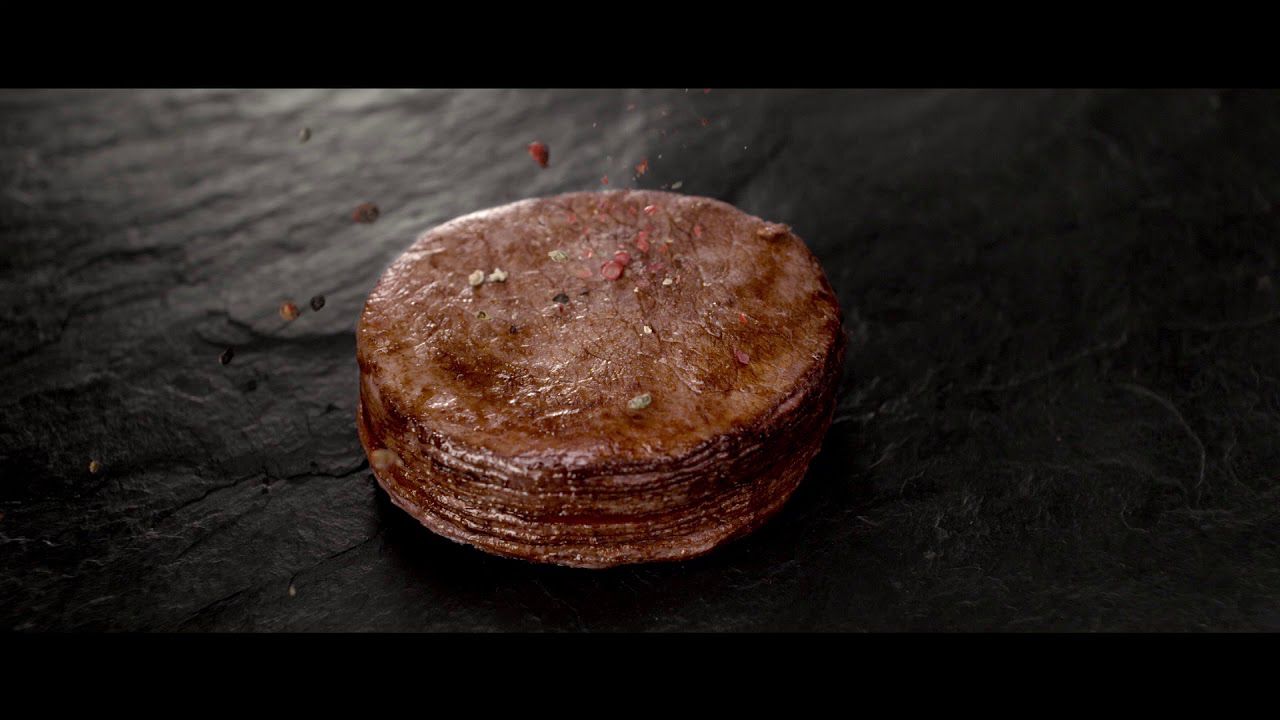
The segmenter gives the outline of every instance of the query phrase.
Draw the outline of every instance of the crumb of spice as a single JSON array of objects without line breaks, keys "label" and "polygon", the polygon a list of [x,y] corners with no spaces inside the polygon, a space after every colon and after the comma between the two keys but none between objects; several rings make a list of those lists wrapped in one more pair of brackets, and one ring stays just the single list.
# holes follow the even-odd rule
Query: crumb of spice
[{"label": "crumb of spice", "polygon": [[291,583],[288,588],[288,595],[291,597],[295,597],[297,593],[296,589]]},{"label": "crumb of spice", "polygon": [[653,332],[652,328],[648,325],[644,325],[642,328],[644,334],[652,334]]},{"label": "crumb of spice", "polygon": [[747,318],[745,314],[740,312],[738,316],[738,320],[740,324],[747,324]]},{"label": "crumb of spice", "polygon": [[319,311],[324,307],[326,300],[323,295],[317,295],[310,298],[309,304],[313,311]]},{"label": "crumb of spice", "polygon": [[493,282],[505,282],[509,275],[510,274],[499,268],[495,268],[493,272],[488,275],[488,281]]},{"label": "crumb of spice", "polygon": [[468,277],[468,284],[474,287],[481,285],[485,279],[485,274],[483,270],[474,270]]},{"label": "crumb of spice", "polygon": [[400,458],[394,451],[385,448],[381,448],[373,451],[370,455],[370,461],[374,468],[378,470],[384,470],[394,465],[400,464]]},{"label": "crumb of spice", "polygon": [[643,208],[643,212],[648,215],[653,215],[657,210],[657,206],[652,204],[647,205]]},{"label": "crumb of spice", "polygon": [[98,474],[102,469],[102,465],[99,460],[94,459],[89,462],[88,469],[91,474]]},{"label": "crumb of spice", "polygon": [[233,347],[227,347],[219,357],[220,364],[224,366],[230,364],[235,354]]},{"label": "crumb of spice", "polygon": [[643,175],[647,172],[648,166],[648,159],[644,158],[639,164],[635,165],[635,170],[638,175]]},{"label": "crumb of spice", "polygon": [[745,366],[749,364],[750,360],[749,355],[745,352],[737,348],[734,352],[735,357],[739,363]]},{"label": "crumb of spice", "polygon": [[625,251],[619,251],[615,253],[613,260],[625,267],[629,265],[631,261],[630,255]]},{"label": "crumb of spice", "polygon": [[298,138],[300,143],[306,143],[311,137],[311,129],[308,127],[304,127],[299,131]]},{"label": "crumb of spice", "polygon": [[650,245],[648,239],[649,232],[643,230],[638,233],[635,243],[636,247],[642,252],[648,252]]},{"label": "crumb of spice", "polygon": [[629,399],[628,408],[632,410],[640,410],[648,407],[652,401],[652,397],[648,392]]},{"label": "crumb of spice", "polygon": [[790,227],[784,224],[767,222],[757,230],[756,235],[762,239],[773,240],[781,238],[791,231]]},{"label": "crumb of spice", "polygon": [[612,260],[603,264],[601,268],[601,273],[604,278],[608,280],[617,280],[623,274],[624,266],[615,260]]},{"label": "crumb of spice", "polygon": [[672,278],[668,277],[667,277],[663,279],[662,284],[664,286],[671,286],[674,282]]},{"label": "crumb of spice", "polygon": [[562,292],[558,294],[553,297],[553,301],[563,305],[569,303],[570,300],[568,295]]},{"label": "crumb of spice", "polygon": [[299,308],[293,302],[284,302],[279,309],[279,313],[282,318],[287,321],[292,321],[298,318],[300,314]]},{"label": "crumb of spice", "polygon": [[489,316],[485,311],[482,310],[477,312],[476,317],[481,320],[487,320]]},{"label": "crumb of spice", "polygon": [[703,233],[702,225],[696,223],[693,228],[693,233],[696,238],[701,238]]},{"label": "crumb of spice", "polygon": [[376,204],[370,202],[366,202],[357,206],[352,213],[353,222],[369,224],[375,222],[378,218],[380,214],[380,210]]},{"label": "crumb of spice", "polygon": [[558,250],[549,251],[548,255],[550,259],[556,262],[564,262],[568,259],[568,255],[564,251],[556,249]]},{"label": "crumb of spice", "polygon": [[536,141],[528,144],[528,152],[533,158],[542,168],[546,168],[549,163],[549,149],[544,143]]},{"label": "crumb of spice", "polygon": [[677,190],[683,187],[683,181],[677,181],[671,185],[671,190]]}]

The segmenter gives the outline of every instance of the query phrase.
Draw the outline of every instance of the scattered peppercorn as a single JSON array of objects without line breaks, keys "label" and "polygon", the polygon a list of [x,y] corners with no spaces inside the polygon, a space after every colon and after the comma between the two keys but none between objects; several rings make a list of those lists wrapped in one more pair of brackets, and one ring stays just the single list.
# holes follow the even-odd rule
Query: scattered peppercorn
[{"label": "scattered peppercorn", "polygon": [[568,259],[568,255],[563,251],[558,249],[549,252],[548,255],[553,261],[558,262],[563,262]]},{"label": "scattered peppercorn", "polygon": [[311,137],[311,131],[309,127],[303,127],[300,131],[298,137],[300,143],[306,143]]},{"label": "scattered peppercorn", "polygon": [[468,284],[474,287],[481,285],[485,279],[485,274],[483,270],[474,270],[468,277]]},{"label": "scattered peppercorn", "polygon": [[324,307],[326,300],[323,295],[317,295],[310,298],[309,304],[313,311],[319,311]]},{"label": "scattered peppercorn", "polygon": [[293,302],[284,302],[279,309],[279,313],[282,318],[287,321],[292,321],[296,319],[300,316],[300,310]]},{"label": "scattered peppercorn", "polygon": [[648,166],[648,159],[644,158],[640,163],[635,166],[636,173],[639,175],[643,175],[647,172]]},{"label": "scattered peppercorn", "polygon": [[510,274],[499,268],[495,268],[493,272],[488,275],[488,281],[501,283],[506,281]]},{"label": "scattered peppercorn", "polygon": [[624,266],[615,260],[612,260],[603,264],[601,268],[601,273],[604,278],[608,280],[617,280],[623,274]]},{"label": "scattered peppercorn", "polygon": [[652,401],[652,397],[648,392],[634,397],[628,402],[628,408],[632,410],[640,410],[648,407]]},{"label": "scattered peppercorn", "polygon": [[544,143],[535,141],[528,145],[528,152],[533,158],[542,168],[546,168],[549,163],[549,149]]},{"label": "scattered peppercorn", "polygon": [[560,304],[568,304],[570,300],[569,296],[563,292],[558,294],[553,297],[553,301]]},{"label": "scattered peppercorn", "polygon": [[221,365],[226,365],[230,364],[235,354],[233,347],[228,347],[219,355],[219,361]]},{"label": "scattered peppercorn", "polygon": [[738,317],[740,325],[741,324],[746,324],[747,322],[747,318],[745,314],[743,313],[739,313]]},{"label": "scattered peppercorn", "polygon": [[99,460],[94,459],[89,462],[88,469],[91,474],[98,474],[102,469],[102,465]]},{"label": "scattered peppercorn", "polygon": [[370,202],[366,202],[357,206],[352,213],[352,218],[354,222],[369,224],[375,222],[378,218],[380,214],[380,210],[376,204]]},{"label": "scattered peppercorn", "polygon": [[613,260],[625,267],[630,264],[631,260],[630,254],[622,250],[615,253]]},{"label": "scattered peppercorn", "polygon": [[517,334],[518,332],[518,327],[514,324],[509,327],[509,333],[512,334]]},{"label": "scattered peppercorn", "polygon": [[740,364],[744,365],[749,365],[750,359],[747,353],[739,349],[734,351],[735,357]]}]

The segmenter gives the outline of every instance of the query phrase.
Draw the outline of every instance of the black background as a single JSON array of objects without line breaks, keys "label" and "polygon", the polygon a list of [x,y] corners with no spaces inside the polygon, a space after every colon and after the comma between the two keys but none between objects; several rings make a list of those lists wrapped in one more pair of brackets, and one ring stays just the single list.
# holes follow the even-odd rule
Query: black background
[{"label": "black background", "polygon": [[[673,91],[3,91],[0,102],[0,628],[23,630],[1217,630],[1280,629],[1280,212],[1280,93],[1203,91]],[[425,228],[460,214],[525,197],[600,186],[607,173],[611,188],[671,185],[792,225],[820,258],[842,302],[851,344],[837,419],[804,484],[781,514],[756,534],[691,563],[586,571],[534,566],[487,556],[436,537],[391,506],[373,481],[355,435],[354,322],[379,272]],[[541,171],[523,150],[535,138],[551,146],[551,168]],[[367,200],[382,208],[375,225],[352,224],[350,210]],[[275,311],[288,298],[305,312],[289,325]],[[636,181],[631,167],[646,156],[651,170]],[[304,303],[321,292],[328,304],[314,313]]]}]

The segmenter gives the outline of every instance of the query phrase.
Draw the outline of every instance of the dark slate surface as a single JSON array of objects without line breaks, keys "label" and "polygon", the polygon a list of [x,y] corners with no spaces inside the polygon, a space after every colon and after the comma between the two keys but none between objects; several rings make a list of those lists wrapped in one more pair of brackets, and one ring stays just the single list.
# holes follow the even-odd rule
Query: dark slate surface
[{"label": "dark slate surface", "polygon": [[[2,92],[0,105],[0,628],[24,630],[900,630],[1280,629],[1280,122],[1280,94],[1203,92],[757,92]],[[356,388],[353,331],[364,297],[386,264],[425,227],[466,212],[533,195],[597,187],[606,173],[613,188],[673,184],[794,226],[819,256],[841,298],[852,343],[838,418],[804,485],[782,513],[757,534],[692,563],[590,572],[532,566],[487,556],[438,538],[392,507],[372,480],[353,428]],[[328,305],[285,325],[276,306],[321,293]],[[540,171],[523,149],[534,138],[550,144],[552,167]],[[350,211],[363,200],[382,207],[376,225],[352,224]],[[637,182],[629,168],[647,155],[651,171]],[[237,353],[228,367],[217,361],[227,345]]]}]

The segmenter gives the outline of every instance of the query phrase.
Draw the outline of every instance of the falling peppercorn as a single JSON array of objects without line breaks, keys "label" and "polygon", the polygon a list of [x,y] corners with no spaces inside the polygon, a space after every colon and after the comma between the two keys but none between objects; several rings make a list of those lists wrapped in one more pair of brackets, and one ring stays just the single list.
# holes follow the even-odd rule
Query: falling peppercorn
[{"label": "falling peppercorn", "polygon": [[528,152],[539,165],[543,168],[548,167],[549,161],[549,149],[544,143],[536,141],[528,144]]},{"label": "falling peppercorn", "polygon": [[615,253],[613,260],[624,267],[628,266],[630,264],[631,260],[630,254],[624,251],[619,251]]},{"label": "falling peppercorn", "polygon": [[560,304],[568,304],[570,300],[569,296],[563,292],[558,294],[553,297],[553,301]]},{"label": "falling peppercorn", "polygon": [[293,302],[284,302],[279,309],[279,313],[284,320],[288,321],[292,321],[298,318],[300,314],[299,308]]},{"label": "falling peppercorn", "polygon": [[376,204],[368,202],[357,205],[352,214],[352,218],[354,222],[368,224],[374,223],[378,218],[380,214],[380,210]]},{"label": "falling peppercorn", "polygon": [[639,164],[635,165],[635,170],[638,175],[643,175],[647,172],[648,166],[648,159],[644,158]]},{"label": "falling peppercorn", "polygon": [[94,459],[89,462],[88,469],[91,474],[98,474],[102,469],[102,464],[98,460]]},{"label": "falling peppercorn", "polygon": [[313,311],[319,311],[324,307],[326,300],[323,295],[317,295],[310,298],[309,304]]},{"label": "falling peppercorn", "polygon": [[300,131],[298,137],[300,143],[306,143],[311,137],[311,131],[309,127],[303,127]]},{"label": "falling peppercorn", "polygon": [[221,365],[226,365],[230,364],[235,355],[234,348],[228,347],[219,355],[219,361]]}]

